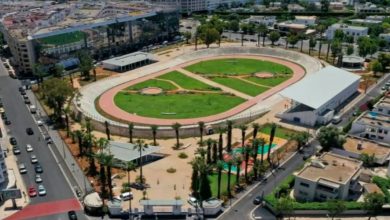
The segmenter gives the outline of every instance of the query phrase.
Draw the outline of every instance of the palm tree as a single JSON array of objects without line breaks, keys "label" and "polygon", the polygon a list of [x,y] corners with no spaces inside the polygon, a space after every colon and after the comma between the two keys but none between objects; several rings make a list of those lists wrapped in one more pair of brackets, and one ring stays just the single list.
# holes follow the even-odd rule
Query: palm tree
[{"label": "palm tree", "polygon": [[198,148],[197,148],[195,152],[195,154],[199,154],[201,159],[205,160],[205,155],[207,155],[207,151],[202,147]]},{"label": "palm tree", "polygon": [[70,130],[69,123],[69,116],[70,110],[69,106],[68,106],[64,108],[63,111],[63,112],[65,116],[65,120],[66,132],[66,136],[69,137]]},{"label": "palm tree", "polygon": [[[106,196],[106,178],[107,180],[105,169],[105,160],[106,154],[102,151],[98,152],[100,153],[95,154],[95,156],[98,161],[100,169],[99,174],[99,179],[101,187],[101,194],[103,198]],[[104,198],[102,201],[104,202]]]},{"label": "palm tree", "polygon": [[112,182],[112,167],[114,164],[114,156],[110,154],[105,157],[105,161],[107,177],[108,184],[109,190],[109,197],[111,200],[113,196],[112,187],[113,189]]},{"label": "palm tree", "polygon": [[264,48],[265,44],[265,39],[267,31],[268,30],[266,25],[265,24],[261,24],[257,26],[256,30],[258,34],[258,46],[260,46],[260,34],[263,38],[262,45]]},{"label": "palm tree", "polygon": [[222,175],[222,171],[224,168],[224,164],[225,164],[223,160],[218,160],[216,164],[216,167],[218,172],[218,176],[217,193],[217,198],[220,199],[221,193],[221,183]]},{"label": "palm tree", "polygon": [[157,145],[156,138],[158,127],[157,125],[151,125],[152,134],[153,138],[153,145],[156,146]]},{"label": "palm tree", "polygon": [[226,124],[227,122],[227,152],[230,153],[232,149],[231,150],[232,144],[232,136],[233,122],[229,120],[227,120]]},{"label": "palm tree", "polygon": [[105,138],[100,138],[96,141],[96,145],[100,148],[98,149],[102,150],[106,149],[109,143],[109,141]]},{"label": "palm tree", "polygon": [[198,124],[200,135],[200,141],[203,142],[203,136],[205,125],[206,124],[202,121],[199,121]]},{"label": "palm tree", "polygon": [[105,121],[105,128],[107,139],[110,140],[110,135],[109,122],[107,121]]},{"label": "palm tree", "polygon": [[[253,164],[256,164],[257,163],[257,159],[259,143],[259,139],[253,139],[252,142],[252,150]],[[258,167],[254,166],[253,167],[254,178],[257,179],[257,168]]]},{"label": "palm tree", "polygon": [[182,125],[178,123],[174,123],[172,126],[173,130],[174,129],[176,137],[176,147],[178,148],[180,147],[179,136],[179,130],[181,126]]},{"label": "palm tree", "polygon": [[245,181],[248,182],[248,175],[247,177],[248,171],[247,173],[248,167],[249,157],[251,153],[252,152],[253,152],[251,147],[249,146],[244,146],[243,149],[245,164],[245,168],[244,173]]},{"label": "palm tree", "polygon": [[207,164],[210,164],[211,162],[211,147],[213,143],[213,140],[209,138],[209,139],[206,140],[207,150]]},{"label": "palm tree", "polygon": [[129,123],[128,126],[129,138],[129,142],[132,143],[133,143],[133,134],[134,124],[133,123]]},{"label": "palm tree", "polygon": [[143,167],[142,160],[142,153],[147,147],[148,149],[148,144],[145,144],[143,140],[138,139],[135,144],[133,148],[133,149],[138,151],[139,153],[138,165],[140,168],[140,183],[143,184],[143,180],[142,165]]},{"label": "palm tree", "polygon": [[316,28],[319,33],[320,33],[320,37],[319,41],[320,45],[319,43],[319,49],[318,58],[320,58],[322,45],[322,35],[324,32],[326,28],[325,26],[320,24],[320,26],[319,24]]},{"label": "palm tree", "polygon": [[240,183],[239,177],[240,178],[241,165],[243,161],[242,162],[242,158],[241,154],[236,154],[233,159],[233,163],[236,167],[236,185],[239,185]]},{"label": "palm tree", "polygon": [[225,132],[225,128],[221,127],[219,127],[218,126],[217,131],[219,134],[218,148],[219,156],[219,160],[223,160],[223,133]]},{"label": "palm tree", "polygon": [[84,135],[84,139],[83,141],[85,144],[86,149],[87,147],[87,151],[86,155],[89,161],[89,165],[88,174],[92,176],[95,176],[96,174],[96,168],[94,155],[93,150],[93,143],[96,143],[96,137],[91,133],[87,133]]},{"label": "palm tree", "polygon": [[269,143],[267,157],[268,162],[271,164],[271,160],[270,156],[272,144],[274,139],[276,129],[276,125],[274,122],[271,126],[271,129]]},{"label": "palm tree", "polygon": [[225,163],[227,163],[228,169],[228,174],[227,187],[228,197],[231,198],[231,186],[230,188],[231,180],[231,174],[233,162],[232,159],[230,159]]},{"label": "palm tree", "polygon": [[[129,162],[126,162],[124,167],[127,173],[128,179],[129,194],[131,192],[130,181],[130,172],[133,171],[135,172],[136,170],[136,165],[131,161],[127,161]],[[130,215],[132,215],[132,211],[131,200],[133,199],[129,199],[129,209]]]},{"label": "palm tree", "polygon": [[246,131],[248,127],[249,126],[247,126],[243,124],[239,126],[240,131],[241,129],[242,142],[241,146],[244,147],[245,143],[245,139]]},{"label": "palm tree", "polygon": [[258,138],[258,146],[261,146],[261,164],[263,164],[264,151],[264,147],[266,142],[264,138],[260,138],[259,140]]},{"label": "palm tree", "polygon": [[301,151],[303,146],[305,145],[310,137],[310,134],[307,132],[298,132],[300,133],[296,133],[290,136],[290,139],[293,140],[297,142],[297,151]]},{"label": "palm tree", "polygon": [[213,140],[212,139],[213,151],[212,149],[213,154],[212,159],[213,163],[216,163],[218,159],[218,145],[217,141]]},{"label": "palm tree", "polygon": [[299,32],[298,37],[301,41],[300,50],[301,54],[303,51],[303,41],[306,40],[306,35],[302,33],[300,33]]},{"label": "palm tree", "polygon": [[261,126],[257,123],[253,123],[252,125],[253,131],[253,139],[256,139],[258,131],[259,131],[260,127]]},{"label": "palm tree", "polygon": [[75,132],[75,136],[77,137],[79,149],[79,156],[82,156],[84,153],[83,146],[84,148],[83,143],[83,138],[84,132],[81,130],[76,130]]}]

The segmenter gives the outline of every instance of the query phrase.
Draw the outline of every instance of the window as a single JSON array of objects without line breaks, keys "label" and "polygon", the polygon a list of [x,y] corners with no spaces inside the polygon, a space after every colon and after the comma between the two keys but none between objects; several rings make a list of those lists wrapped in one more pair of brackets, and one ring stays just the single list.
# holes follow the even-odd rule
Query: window
[{"label": "window", "polygon": [[381,112],[384,110],[382,108],[378,108],[378,111]]},{"label": "window", "polygon": [[304,196],[307,196],[308,194],[308,193],[303,191],[299,191],[299,195],[300,194]]},{"label": "window", "polygon": [[309,184],[302,182],[301,181],[300,185],[308,188],[309,186]]},{"label": "window", "polygon": [[376,138],[376,135],[371,134],[370,137],[372,138]]},{"label": "window", "polygon": [[378,136],[378,139],[383,140],[385,138],[382,136]]},{"label": "window", "polygon": [[386,130],[385,129],[383,133],[385,134],[388,134],[388,131]]}]

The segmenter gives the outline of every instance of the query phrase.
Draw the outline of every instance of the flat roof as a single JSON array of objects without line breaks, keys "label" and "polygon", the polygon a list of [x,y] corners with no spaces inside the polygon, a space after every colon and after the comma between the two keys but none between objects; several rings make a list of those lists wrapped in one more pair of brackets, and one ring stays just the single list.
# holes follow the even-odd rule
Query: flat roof
[{"label": "flat roof", "polygon": [[365,27],[355,26],[344,24],[336,23],[331,26],[331,27],[339,29],[337,28],[347,29],[345,28],[351,29],[363,31],[364,30],[368,30],[368,27]]},{"label": "flat roof", "polygon": [[182,205],[184,204],[182,200],[141,200],[138,202],[142,205],[147,205],[164,206],[169,206],[178,205]]},{"label": "flat roof", "polygon": [[[355,137],[350,137],[350,136],[346,138],[346,141],[343,146],[344,150],[355,153],[360,154],[365,153],[369,155],[371,155],[375,154],[375,157],[386,158],[390,155],[390,148],[373,141]],[[360,145],[359,149],[358,145]]]},{"label": "flat roof", "polygon": [[360,80],[361,77],[357,75],[341,69],[331,66],[327,66],[319,71],[311,74],[289,87],[279,93],[283,96],[289,98],[315,109],[319,108],[331,100],[349,86],[354,83]]},{"label": "flat roof", "polygon": [[382,190],[375,184],[373,183],[367,183],[363,185],[363,187],[366,193],[370,194],[371,193],[376,193],[384,195],[383,194]]},{"label": "flat roof", "polygon": [[155,58],[153,54],[142,52],[136,52],[128,54],[122,56],[116,57],[102,61],[103,65],[106,64],[118,66],[118,67],[125,66],[132,64],[137,63],[141,61],[148,60],[154,60]]},{"label": "flat roof", "polygon": [[344,57],[343,55],[342,62],[345,63],[363,63],[365,59],[361,57],[357,56],[349,55],[351,56],[346,55]]},{"label": "flat roof", "polygon": [[310,180],[314,182],[318,182],[320,180],[325,181],[329,181],[340,184],[344,184],[348,181],[360,170],[362,163],[361,161],[342,156],[328,152],[323,154],[318,160],[324,165],[323,168],[318,167],[313,164],[313,160],[310,165],[305,166],[297,175],[298,177]]},{"label": "flat roof", "polygon": [[379,24],[383,22],[379,20],[363,19],[350,19],[352,20],[348,20],[353,23],[369,24]]},{"label": "flat roof", "polygon": [[[113,141],[109,141],[109,144],[105,151],[110,152],[114,157],[116,159],[127,162],[135,160],[139,158],[139,151],[135,149],[134,148],[135,144],[129,143],[117,142]],[[160,147],[154,146],[147,146],[149,147],[143,150],[145,151],[142,151],[142,156],[146,156],[157,152],[160,150]]]},{"label": "flat roof", "polygon": [[363,122],[368,125],[376,127],[386,127],[390,128],[390,123],[389,116],[387,116],[373,112],[368,111],[368,112],[365,113],[357,120]]},{"label": "flat roof", "polygon": [[386,95],[388,96],[384,96],[375,106],[375,107],[379,107],[383,108],[390,109],[390,95]]}]

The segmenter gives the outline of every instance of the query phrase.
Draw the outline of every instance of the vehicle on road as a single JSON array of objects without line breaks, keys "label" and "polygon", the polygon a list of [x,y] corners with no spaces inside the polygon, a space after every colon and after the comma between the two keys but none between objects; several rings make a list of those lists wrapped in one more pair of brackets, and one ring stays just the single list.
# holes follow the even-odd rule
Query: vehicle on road
[{"label": "vehicle on road", "polygon": [[256,196],[258,197],[255,197],[254,201],[253,199],[253,204],[256,205],[262,204],[261,203],[263,199],[261,196]]},{"label": "vehicle on road", "polygon": [[28,152],[32,152],[33,151],[33,147],[29,144],[27,144],[26,147],[26,151]]},{"label": "vehicle on road", "polygon": [[35,177],[35,182],[38,183],[42,183],[43,181],[40,174],[36,174]]},{"label": "vehicle on road", "polygon": [[31,101],[29,99],[25,99],[24,103],[25,101],[25,104],[31,104]]},{"label": "vehicle on road", "polygon": [[10,137],[9,140],[10,144],[13,145],[17,145],[17,141],[15,137]]},{"label": "vehicle on road", "polygon": [[44,140],[45,140],[47,144],[52,144],[53,142],[51,138],[48,134],[43,134]]},{"label": "vehicle on road", "polygon": [[43,173],[43,171],[42,166],[38,163],[34,165],[36,166],[34,168],[36,173]]},{"label": "vehicle on road", "polygon": [[195,206],[197,206],[198,201],[197,200],[195,197],[190,196],[187,201],[190,205]]},{"label": "vehicle on road", "polygon": [[36,155],[31,155],[30,159],[31,157],[31,163],[33,164],[38,163],[38,157],[37,159]]},{"label": "vehicle on road", "polygon": [[68,216],[69,220],[77,220],[77,216],[75,211],[71,210],[72,211],[68,211]]},{"label": "vehicle on road", "polygon": [[337,124],[341,122],[342,118],[339,116],[337,115],[332,118],[332,122],[333,124]]},{"label": "vehicle on road", "polygon": [[37,125],[39,126],[43,126],[43,124],[44,124],[42,120],[37,120]]},{"label": "vehicle on road", "polygon": [[43,196],[47,194],[45,187],[41,184],[38,186],[38,194],[39,196]]},{"label": "vehicle on road", "polygon": [[11,123],[12,122],[8,119],[6,119],[4,123],[6,124],[4,125],[10,125]]},{"label": "vehicle on road", "polygon": [[24,90],[24,88],[23,87],[19,87],[19,92],[25,91]]},{"label": "vehicle on road", "polygon": [[6,113],[4,112],[2,113],[1,114],[1,118],[3,119],[7,119]]},{"label": "vehicle on road", "polygon": [[26,128],[26,133],[29,135],[33,135],[34,133],[32,128]]},{"label": "vehicle on road", "polygon": [[34,114],[36,113],[36,106],[34,105],[30,105],[29,108],[31,113]]},{"label": "vehicle on road", "polygon": [[28,190],[28,195],[31,197],[36,197],[37,196],[37,192],[35,188],[32,186],[30,186]]},{"label": "vehicle on road", "polygon": [[23,174],[27,173],[27,171],[26,167],[24,163],[20,163],[19,166],[19,171],[22,175]]},{"label": "vehicle on road", "polygon": [[124,201],[129,201],[127,200],[133,199],[133,195],[132,192],[124,192],[126,193],[122,193],[120,196],[120,199]]},{"label": "vehicle on road", "polygon": [[0,111],[1,115],[3,113],[5,113],[5,111],[3,107],[0,107]]},{"label": "vehicle on road", "polygon": [[17,146],[13,146],[12,150],[13,150],[14,155],[17,155],[21,153],[20,148]]}]

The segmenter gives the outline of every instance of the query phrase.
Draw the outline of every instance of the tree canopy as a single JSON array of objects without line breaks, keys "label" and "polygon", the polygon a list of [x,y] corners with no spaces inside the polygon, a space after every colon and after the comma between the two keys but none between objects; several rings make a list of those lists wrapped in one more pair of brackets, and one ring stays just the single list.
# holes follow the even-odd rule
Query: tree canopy
[{"label": "tree canopy", "polygon": [[333,147],[338,148],[342,148],[343,144],[345,143],[345,139],[341,134],[341,133],[338,128],[334,127],[322,127],[319,132],[317,138],[323,148],[324,151],[328,151],[329,149]]}]

